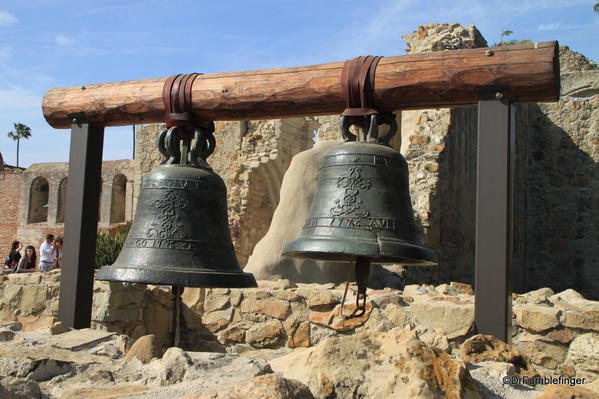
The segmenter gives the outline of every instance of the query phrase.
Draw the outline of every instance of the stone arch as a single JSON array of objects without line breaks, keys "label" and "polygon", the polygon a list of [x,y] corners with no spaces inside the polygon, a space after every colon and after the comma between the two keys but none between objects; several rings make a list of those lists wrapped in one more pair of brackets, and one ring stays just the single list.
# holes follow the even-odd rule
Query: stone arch
[{"label": "stone arch", "polygon": [[47,221],[48,213],[49,185],[47,179],[41,176],[34,179],[31,184],[30,189],[28,216],[28,223],[34,223],[45,222]]},{"label": "stone arch", "polygon": [[57,212],[56,223],[64,223],[65,216],[66,202],[66,198],[68,179],[67,177],[63,178],[59,184],[58,191],[57,208]]},{"label": "stone arch", "polygon": [[122,174],[118,174],[113,178],[112,188],[110,210],[110,223],[120,223],[125,222],[126,218],[126,192],[127,178]]}]

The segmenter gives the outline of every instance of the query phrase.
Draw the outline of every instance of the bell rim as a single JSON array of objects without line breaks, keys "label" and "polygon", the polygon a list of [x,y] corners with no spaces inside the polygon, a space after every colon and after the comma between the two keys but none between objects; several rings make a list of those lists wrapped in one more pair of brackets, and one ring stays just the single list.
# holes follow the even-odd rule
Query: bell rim
[{"label": "bell rim", "polygon": [[[410,241],[388,239],[377,241],[358,240],[358,241],[327,237],[301,237],[298,239],[290,242],[284,247],[282,255],[288,257],[333,262],[351,262],[356,260],[358,256],[366,256],[374,263],[391,263],[404,264],[410,266],[438,266],[438,258],[432,249]],[[385,252],[380,252],[382,247]]]},{"label": "bell rim", "polygon": [[241,271],[237,272],[229,272],[206,270],[194,270],[184,269],[180,270],[148,269],[137,267],[102,266],[94,279],[101,281],[124,282],[157,285],[176,286],[206,288],[252,288],[257,287],[257,283],[253,274]]}]

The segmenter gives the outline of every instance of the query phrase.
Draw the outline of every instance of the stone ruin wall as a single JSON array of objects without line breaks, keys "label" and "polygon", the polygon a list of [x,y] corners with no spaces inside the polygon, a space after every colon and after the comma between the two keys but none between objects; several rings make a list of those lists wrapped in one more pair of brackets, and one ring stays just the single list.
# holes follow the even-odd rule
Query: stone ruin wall
[{"label": "stone ruin wall", "polygon": [[[5,257],[13,240],[20,240],[23,246],[32,245],[37,248],[44,239],[46,234],[51,233],[57,236],[64,236],[64,212],[66,208],[66,184],[61,196],[61,182],[68,177],[68,163],[44,163],[34,164],[26,169],[3,165],[0,169],[0,254]],[[125,208],[125,220],[132,220],[132,203],[135,196],[133,180],[134,172],[133,161],[126,160],[104,161],[102,165],[102,182],[99,225],[100,229],[116,225],[111,220],[111,211],[114,211],[112,194],[114,176],[123,175],[127,180],[125,193],[118,206]],[[33,222],[29,219],[32,184],[37,178],[43,178],[47,183],[48,192],[44,215],[37,221]],[[59,208],[62,208],[62,216],[59,216]]]},{"label": "stone ruin wall", "polygon": [[[64,236],[64,219],[59,218],[59,207],[66,211],[66,185],[62,196],[59,200],[61,182],[68,177],[68,163],[45,163],[33,164],[20,175],[19,194],[20,200],[17,208],[11,209],[18,217],[18,223],[16,231],[13,237],[21,241],[23,246],[32,245],[37,249],[47,233],[51,233],[57,236]],[[99,228],[107,228],[115,225],[111,220],[111,211],[114,205],[112,196],[113,190],[113,182],[116,175],[123,175],[127,180],[123,201],[117,205],[125,208],[125,221],[131,220],[133,199],[137,196],[134,183],[134,165],[132,160],[102,161],[102,184],[100,197]],[[32,182],[40,177],[46,179],[48,186],[47,216],[44,221],[30,223],[29,219]],[[58,205],[63,200],[64,204]]]},{"label": "stone ruin wall", "polygon": [[[516,137],[517,189],[515,202],[516,240],[514,267],[514,288],[518,293],[548,285],[556,291],[574,287],[590,298],[599,298],[599,254],[596,243],[599,232],[599,219],[597,167],[599,147],[598,83],[599,65],[566,47],[560,47],[562,97],[557,103],[518,105],[516,116]],[[406,267],[402,274],[404,284],[445,282],[451,280],[472,283],[474,279],[477,107],[402,111],[402,137],[401,150],[410,167],[410,190],[415,216],[421,227],[425,244],[437,250],[440,260],[438,267]],[[486,42],[474,27],[465,28],[455,25],[426,25],[405,37],[410,52],[443,49],[459,43],[468,48],[484,46]]]},{"label": "stone ruin wall", "polygon": [[[223,179],[227,187],[227,196],[229,215],[229,224],[236,253],[241,265],[245,265],[255,245],[266,232],[279,199],[279,194],[282,178],[294,155],[313,146],[311,122],[304,118],[290,118],[288,119],[250,121],[216,122],[216,151],[207,161],[211,166]],[[137,165],[136,180],[138,187],[144,175],[161,162],[162,157],[155,145],[155,140],[164,125],[147,125],[136,129],[136,159]]]}]

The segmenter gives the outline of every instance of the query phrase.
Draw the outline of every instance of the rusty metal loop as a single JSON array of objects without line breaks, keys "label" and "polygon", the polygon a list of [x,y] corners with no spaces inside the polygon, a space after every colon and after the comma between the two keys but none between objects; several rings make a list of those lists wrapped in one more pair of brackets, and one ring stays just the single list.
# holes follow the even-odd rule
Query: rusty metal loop
[{"label": "rusty metal loop", "polygon": [[395,117],[394,116],[391,120],[390,118],[389,128],[388,132],[383,136],[378,138],[377,142],[383,144],[388,145],[390,141],[395,135],[397,131],[398,127]]},{"label": "rusty metal loop", "polygon": [[215,150],[216,143],[211,126],[207,128],[197,127],[192,128],[181,126],[174,126],[162,131],[157,138],[157,145],[158,149],[164,158],[161,164],[188,164],[205,167],[208,167],[206,160]]},{"label": "rusty metal loop", "polygon": [[179,146],[178,133],[179,128],[175,126],[168,129],[165,138],[165,147],[168,153],[169,157],[165,164],[174,164],[179,163],[181,155]]},{"label": "rusty metal loop", "polygon": [[[379,143],[387,145],[391,139],[396,134],[398,127],[397,123],[394,117],[386,118],[390,121],[385,123],[379,114],[373,114],[364,117],[360,117],[360,123],[356,124],[356,117],[341,116],[340,125],[342,136],[346,142],[357,141],[363,141],[375,143]],[[378,137],[379,127],[377,127],[382,124],[389,124],[389,131],[382,137]],[[362,138],[358,135],[351,133],[349,129],[351,125],[356,125],[361,128],[361,134]]]},{"label": "rusty metal loop", "polygon": [[164,129],[158,136],[156,141],[156,145],[159,151],[163,157],[161,164],[165,164],[170,157],[170,156],[166,148],[165,143],[166,135],[168,131],[168,129]]}]

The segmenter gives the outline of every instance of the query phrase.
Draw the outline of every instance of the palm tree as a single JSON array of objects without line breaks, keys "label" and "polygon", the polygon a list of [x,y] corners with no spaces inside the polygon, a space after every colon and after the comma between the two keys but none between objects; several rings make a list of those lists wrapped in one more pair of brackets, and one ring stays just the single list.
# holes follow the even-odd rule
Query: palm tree
[{"label": "palm tree", "polygon": [[599,2],[596,2],[593,9],[594,9],[595,12],[599,13]]},{"label": "palm tree", "polygon": [[27,125],[20,123],[13,123],[14,127],[14,132],[12,131],[8,132],[8,137],[13,139],[13,140],[17,141],[17,149],[16,166],[19,167],[19,147],[20,139],[28,139],[31,135],[31,129]]},{"label": "palm tree", "polygon": [[505,30],[501,32],[500,45],[504,43],[503,39],[508,36],[514,33],[510,30]]}]

